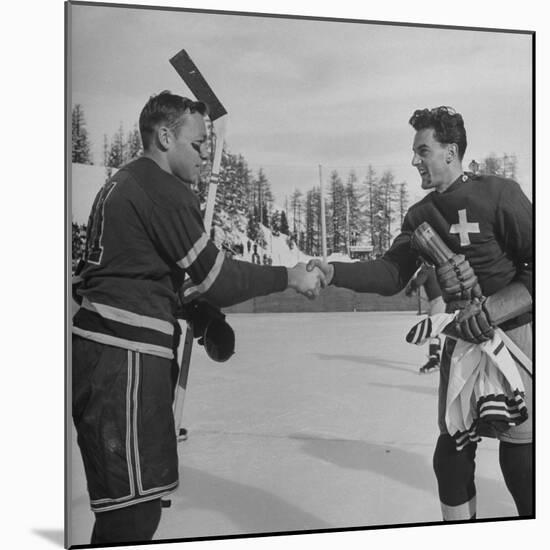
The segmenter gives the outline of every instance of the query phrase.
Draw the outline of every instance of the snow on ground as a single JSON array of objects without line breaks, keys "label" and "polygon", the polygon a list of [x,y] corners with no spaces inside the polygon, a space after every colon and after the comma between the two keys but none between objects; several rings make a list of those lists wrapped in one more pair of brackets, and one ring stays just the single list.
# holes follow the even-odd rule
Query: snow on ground
[{"label": "snow on ground", "polygon": [[[227,363],[219,364],[208,359],[202,347],[195,345],[184,410],[184,424],[189,430],[189,440],[179,444],[181,487],[171,496],[172,506],[164,511],[156,539],[162,539],[384,525],[440,521],[439,505],[431,460],[437,433],[436,419],[438,374],[417,375],[418,368],[426,359],[427,348],[412,346],[404,342],[405,333],[418,319],[412,312],[234,314],[227,317],[237,335],[236,355]],[[515,508],[499,473],[497,443],[486,438],[477,449],[478,518],[514,516]],[[88,544],[93,518],[89,508],[81,461],[73,434],[72,512],[73,544]]]}]

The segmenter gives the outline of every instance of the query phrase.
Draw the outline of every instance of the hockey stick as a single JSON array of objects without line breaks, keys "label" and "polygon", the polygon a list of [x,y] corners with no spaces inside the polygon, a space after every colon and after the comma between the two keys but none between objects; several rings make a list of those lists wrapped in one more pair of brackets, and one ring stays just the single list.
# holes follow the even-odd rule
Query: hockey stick
[{"label": "hockey stick", "polygon": [[[204,102],[209,107],[209,117],[214,126],[216,139],[208,190],[204,220],[205,230],[209,235],[213,218],[215,199],[217,191],[226,126],[227,114],[226,110],[189,56],[186,51],[183,49],[171,58],[170,62],[185,83],[198,100]],[[174,417],[177,437],[181,440],[185,439],[185,430],[181,428],[184,402],[190,365],[191,354],[193,343],[193,328],[188,324],[186,329],[174,404]]]}]

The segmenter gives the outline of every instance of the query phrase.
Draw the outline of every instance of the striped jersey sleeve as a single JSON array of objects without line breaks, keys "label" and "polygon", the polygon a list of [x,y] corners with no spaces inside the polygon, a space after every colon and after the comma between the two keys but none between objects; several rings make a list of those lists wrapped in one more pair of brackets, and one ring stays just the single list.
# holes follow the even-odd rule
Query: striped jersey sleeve
[{"label": "striped jersey sleeve", "polygon": [[206,233],[197,201],[193,198],[183,202],[176,208],[167,209],[155,208],[153,212],[152,226],[154,233],[154,238],[167,257],[189,276],[190,280],[185,283],[182,292],[183,301],[187,302],[199,298],[204,299],[219,307],[226,307],[255,297],[285,290],[287,286],[287,274],[285,266],[261,266],[226,258],[224,253],[218,249]]}]

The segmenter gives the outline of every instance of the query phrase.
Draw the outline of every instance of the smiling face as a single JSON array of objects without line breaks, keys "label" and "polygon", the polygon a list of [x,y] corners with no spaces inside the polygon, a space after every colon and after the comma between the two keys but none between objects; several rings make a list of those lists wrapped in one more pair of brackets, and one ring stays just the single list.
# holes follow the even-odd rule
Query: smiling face
[{"label": "smiling face", "polygon": [[170,138],[167,147],[166,156],[169,172],[171,173],[190,185],[198,183],[201,167],[207,156],[207,131],[203,116],[199,112],[183,114],[182,123],[178,128],[169,130],[170,134]]},{"label": "smiling face", "polygon": [[421,176],[421,184],[423,189],[434,189],[440,192],[444,191],[455,179],[457,157],[456,144],[447,144],[441,143],[434,138],[434,128],[426,128],[416,132],[413,144],[413,153],[412,165],[417,168]]}]

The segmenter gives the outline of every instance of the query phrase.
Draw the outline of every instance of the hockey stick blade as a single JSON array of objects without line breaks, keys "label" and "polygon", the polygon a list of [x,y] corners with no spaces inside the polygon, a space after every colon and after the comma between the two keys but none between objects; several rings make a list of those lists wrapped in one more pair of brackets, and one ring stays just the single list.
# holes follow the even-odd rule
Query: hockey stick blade
[{"label": "hockey stick blade", "polygon": [[194,95],[198,101],[206,103],[209,109],[209,118],[213,121],[228,113],[213,91],[186,51],[183,49],[171,58],[170,62],[180,76]]}]

